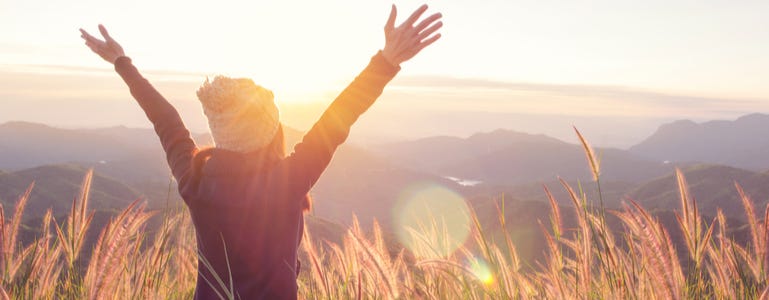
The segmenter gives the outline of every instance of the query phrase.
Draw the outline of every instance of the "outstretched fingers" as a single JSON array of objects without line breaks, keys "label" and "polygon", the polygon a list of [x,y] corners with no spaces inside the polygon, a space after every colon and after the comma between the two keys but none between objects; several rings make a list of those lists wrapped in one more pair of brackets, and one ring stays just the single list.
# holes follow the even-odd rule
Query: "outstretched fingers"
[{"label": "outstretched fingers", "polygon": [[94,37],[84,30],[80,28],[81,35],[81,39],[82,37],[85,41],[85,45],[90,48],[93,52],[98,53],[98,49],[104,44],[104,42]]},{"label": "outstretched fingers", "polygon": [[439,22],[433,24],[428,28],[418,33],[418,40],[421,41],[425,40],[428,37],[434,33],[441,28],[442,28],[443,24],[443,23],[439,21]]},{"label": "outstretched fingers", "polygon": [[110,35],[109,34],[106,28],[101,24],[99,24],[98,27],[101,34],[105,39],[107,41],[114,41]]},{"label": "outstretched fingers", "polygon": [[428,8],[429,7],[425,3],[421,6],[415,11],[412,14],[408,19],[401,24],[401,26],[412,27],[413,25],[419,18]]},{"label": "outstretched fingers", "polygon": [[414,28],[416,32],[420,32],[441,18],[442,18],[442,14],[440,13],[436,13],[423,20],[415,27]]},{"label": "outstretched fingers", "polygon": [[99,41],[98,39],[94,37],[86,31],[85,30],[81,28],[80,30],[81,34],[81,38],[82,38],[88,42],[94,42]]},{"label": "outstretched fingers", "polygon": [[103,40],[95,37],[80,27],[79,31],[81,32],[81,38],[85,41],[85,45],[107,62],[114,64],[117,58],[125,55],[121,46],[111,37],[106,29],[103,25],[99,25],[99,31],[105,40]]}]

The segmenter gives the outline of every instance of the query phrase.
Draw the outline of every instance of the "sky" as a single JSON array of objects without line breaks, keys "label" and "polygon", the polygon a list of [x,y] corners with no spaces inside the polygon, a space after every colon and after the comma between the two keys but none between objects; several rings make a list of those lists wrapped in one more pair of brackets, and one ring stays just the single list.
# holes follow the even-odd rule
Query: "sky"
[{"label": "sky", "polygon": [[[442,1],[431,1],[429,13],[439,11],[444,14],[443,38],[403,65],[401,72],[360,126],[362,134],[383,136],[468,135],[475,131],[505,128],[564,137],[571,131],[570,124],[590,128],[582,132],[595,138],[594,144],[627,146],[650,134],[660,123],[678,119],[731,119],[750,112],[769,112],[769,20],[764,16],[769,7],[768,1],[608,1]],[[77,29],[81,27],[95,34],[98,23],[104,23],[139,68],[175,104],[192,129],[206,130],[194,92],[207,75],[246,76],[275,91],[284,121],[300,129],[309,127],[326,104],[355,76],[384,42],[382,29],[389,12],[391,1],[184,1],[0,0],[0,106],[0,121],[25,120],[72,127],[122,125],[144,127],[149,126],[110,67],[82,44]],[[423,1],[397,1],[400,22]]]}]

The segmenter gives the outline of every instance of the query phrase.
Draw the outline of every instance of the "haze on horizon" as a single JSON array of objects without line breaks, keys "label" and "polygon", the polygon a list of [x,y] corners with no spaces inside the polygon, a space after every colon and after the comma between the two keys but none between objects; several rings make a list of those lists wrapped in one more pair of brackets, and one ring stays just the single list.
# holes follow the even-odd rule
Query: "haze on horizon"
[{"label": "haze on horizon", "polygon": [[[762,1],[707,1],[558,1],[485,1],[479,4],[465,1],[432,1],[427,3],[445,15],[444,38],[416,60],[404,64],[401,74],[353,132],[353,138],[379,140],[437,135],[466,136],[474,132],[505,128],[569,139],[573,123],[598,145],[628,146],[651,134],[659,124],[677,119],[732,119],[751,112],[769,112],[769,55],[769,20],[765,16],[769,3]],[[116,75],[81,44],[77,28],[94,29],[99,22],[107,25],[145,75],[178,107],[186,122],[196,131],[205,131],[205,121],[193,93],[206,76],[221,74],[250,77],[275,91],[285,123],[300,129],[307,129],[325,107],[383,44],[382,29],[391,2],[325,1],[259,3],[240,1],[137,1],[112,3],[88,0],[54,1],[0,0],[0,27],[14,29],[0,31],[0,121],[21,120],[71,127],[116,126],[146,127],[150,126]],[[408,11],[424,1],[398,1],[400,12]]]}]

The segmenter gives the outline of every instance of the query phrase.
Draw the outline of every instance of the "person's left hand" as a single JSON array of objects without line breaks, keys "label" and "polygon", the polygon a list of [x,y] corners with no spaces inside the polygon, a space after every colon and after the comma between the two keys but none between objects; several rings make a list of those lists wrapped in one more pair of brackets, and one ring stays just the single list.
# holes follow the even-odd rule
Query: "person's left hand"
[{"label": "person's left hand", "polygon": [[94,37],[81,28],[80,30],[81,34],[81,38],[85,39],[85,44],[95,53],[109,63],[114,64],[118,57],[125,56],[123,48],[111,37],[104,26],[100,24],[98,27],[101,34],[105,40],[103,41]]},{"label": "person's left hand", "polygon": [[414,24],[427,9],[428,5],[423,5],[413,12],[409,18],[396,28],[395,21],[397,14],[396,6],[392,5],[391,12],[384,29],[386,41],[382,53],[386,60],[396,67],[402,63],[412,58],[423,49],[436,41],[441,37],[440,33],[434,34],[441,28],[443,24],[440,20],[443,14],[436,13],[424,19],[415,26]]}]

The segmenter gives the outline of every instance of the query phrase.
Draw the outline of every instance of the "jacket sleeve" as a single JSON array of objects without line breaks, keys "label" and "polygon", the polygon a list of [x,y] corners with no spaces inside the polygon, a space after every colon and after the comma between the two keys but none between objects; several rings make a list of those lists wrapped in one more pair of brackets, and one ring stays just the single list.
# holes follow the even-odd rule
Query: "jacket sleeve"
[{"label": "jacket sleeve", "polygon": [[196,150],[196,146],[188,130],[183,123],[177,111],[139,72],[128,57],[119,57],[115,63],[115,69],[129,87],[131,93],[152,123],[156,132],[159,137],[172,173],[181,188],[186,183],[190,175],[192,156]]},{"label": "jacket sleeve", "polygon": [[393,66],[385,60],[380,51],[373,57],[368,65],[352,82],[330,105],[320,118],[303,138],[301,142],[294,147],[294,151],[284,161],[284,167],[293,192],[297,195],[306,194],[317,181],[330,162],[337,147],[345,141],[348,136],[350,128],[360,115],[368,109],[380,95],[386,85],[399,71],[401,67]]}]

